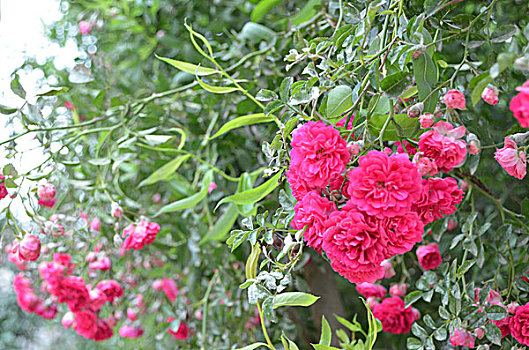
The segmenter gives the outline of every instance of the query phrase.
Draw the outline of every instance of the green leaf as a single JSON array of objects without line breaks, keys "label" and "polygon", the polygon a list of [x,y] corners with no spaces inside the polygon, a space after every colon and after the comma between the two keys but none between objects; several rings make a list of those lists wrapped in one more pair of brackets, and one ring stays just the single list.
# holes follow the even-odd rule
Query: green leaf
[{"label": "green leaf", "polygon": [[253,22],[257,22],[260,20],[269,12],[275,7],[280,4],[283,0],[261,0],[253,10],[251,13],[251,19]]},{"label": "green leaf", "polygon": [[18,74],[14,74],[14,77],[11,82],[10,87],[13,92],[14,93],[23,99],[25,99],[26,95],[26,93],[19,81],[19,77]]},{"label": "green leaf", "polygon": [[182,155],[178,157],[167,163],[155,171],[147,178],[142,181],[138,186],[141,187],[148,185],[153,184],[159,181],[162,181],[167,179],[180,167],[182,163],[186,161],[190,157],[189,153],[185,155]]},{"label": "green leaf", "polygon": [[486,309],[487,315],[487,316],[490,320],[494,320],[498,321],[499,320],[503,320],[507,315],[507,314],[506,310],[502,307],[498,305],[492,305]]},{"label": "green leaf", "polygon": [[[194,31],[191,26],[190,27],[187,23],[183,24],[190,34],[190,38],[194,47],[197,49],[202,56],[207,57],[213,57],[213,52],[210,44],[206,38],[202,35],[201,34]],[[209,55],[205,53],[200,45],[196,42],[195,38],[198,38],[206,47],[208,51]]]},{"label": "green leaf", "polygon": [[215,240],[220,240],[224,239],[233,226],[239,215],[236,205],[230,204],[222,216],[217,220],[213,226],[203,238],[200,242],[200,245],[208,241]]},{"label": "green leaf", "polygon": [[514,25],[510,24],[510,25],[501,26],[492,33],[490,41],[496,43],[501,43],[506,41],[516,34],[518,32],[518,28]]},{"label": "green leaf", "polygon": [[403,99],[408,99],[414,96],[418,93],[418,89],[417,86],[413,86],[403,92],[400,96]]},{"label": "green leaf", "polygon": [[324,315],[322,315],[321,327],[322,327],[320,340],[318,344],[323,345],[330,346],[332,338],[332,334],[330,326]]},{"label": "green leaf", "polygon": [[240,192],[230,196],[224,198],[216,205],[218,206],[224,203],[234,203],[240,205],[244,205],[253,204],[259,201],[275,189],[279,184],[278,180],[279,180],[281,176],[281,171],[264,183],[259,186],[246,191]]},{"label": "green leaf", "polygon": [[191,196],[171,203],[166,205],[159,210],[154,216],[156,217],[164,213],[172,212],[185,209],[190,208],[196,205],[203,199],[207,196],[208,189],[213,177],[213,173],[211,169],[204,176],[202,182],[202,186],[200,191],[195,194]]},{"label": "green leaf", "polygon": [[14,108],[10,107],[0,104],[0,114],[8,115],[14,113],[18,110],[18,108]]},{"label": "green leaf", "polygon": [[253,279],[256,277],[257,273],[257,263],[261,252],[259,243],[256,243],[256,244],[252,246],[252,250],[247,260],[245,268],[246,278],[249,279]]},{"label": "green leaf", "polygon": [[268,345],[266,343],[258,342],[259,343],[255,343],[245,346],[246,347],[235,349],[238,350],[252,350],[256,349],[260,347],[264,347],[268,348]]},{"label": "green leaf", "polygon": [[418,339],[410,337],[411,338],[407,338],[407,349],[422,349],[423,347],[422,342]]},{"label": "green leaf", "polygon": [[201,87],[206,91],[218,94],[224,94],[229,93],[241,90],[237,87],[223,87],[213,86],[208,84],[204,82],[197,76],[196,77],[198,82]]},{"label": "green leaf", "polygon": [[215,74],[220,72],[216,70],[211,68],[203,67],[190,63],[185,62],[155,55],[158,59],[167,63],[180,70],[193,75],[204,76]]},{"label": "green leaf", "polygon": [[501,339],[502,339],[500,330],[494,323],[490,322],[489,323],[485,325],[485,334],[488,340],[493,343],[497,345],[501,345]]},{"label": "green leaf", "polygon": [[3,167],[2,174],[6,176],[17,177],[18,175],[18,173],[14,166],[11,164],[7,164]]},{"label": "green leaf", "polygon": [[437,69],[432,59],[429,54],[425,52],[424,54],[413,60],[413,65],[415,78],[419,94],[419,100],[424,103],[424,113],[434,113],[438,98],[438,92],[434,93],[426,100],[425,100],[432,91],[438,80],[438,74]]},{"label": "green leaf", "polygon": [[214,135],[209,138],[210,140],[222,135],[231,130],[239,127],[274,121],[275,117],[272,115],[267,116],[263,113],[257,113],[259,114],[254,114],[238,117],[224,124]]},{"label": "green leaf", "polygon": [[406,295],[404,300],[406,305],[406,308],[411,305],[422,297],[423,293],[424,292],[418,291],[414,291]]},{"label": "green leaf", "polygon": [[355,333],[353,332],[361,331],[362,329],[361,325],[355,321],[353,323],[337,315],[334,315],[335,317],[338,321],[352,332]]},{"label": "green leaf", "polygon": [[491,78],[495,79],[496,78],[506,69],[510,67],[513,63],[516,58],[516,54],[515,54],[511,52],[504,52],[499,54],[497,58],[496,63],[492,65],[489,71],[490,73]]},{"label": "green leaf", "polygon": [[417,322],[414,322],[411,329],[412,333],[413,334],[421,339],[424,339],[428,337],[428,334],[424,328],[420,326]]},{"label": "green leaf", "polygon": [[65,87],[59,87],[51,88],[49,91],[42,93],[37,94],[37,96],[55,96],[60,95],[68,91],[69,91],[69,87],[63,86]]},{"label": "green leaf", "polygon": [[402,71],[386,76],[380,83],[380,86],[383,91],[391,97],[397,97],[406,89],[409,84],[406,78],[408,74]]},{"label": "green leaf", "polygon": [[316,7],[319,7],[321,4],[321,0],[309,0],[303,8],[296,14],[291,18],[292,24],[296,25],[300,25],[308,21],[314,17],[317,13],[317,11]]},{"label": "green leaf", "polygon": [[339,350],[341,349],[331,346],[323,345],[319,344],[311,344],[315,350]]},{"label": "green leaf", "polygon": [[528,199],[527,197],[523,199],[521,203],[521,214],[522,214],[527,218],[529,218],[529,197]]},{"label": "green leaf", "polygon": [[306,307],[311,305],[315,303],[320,297],[312,295],[307,293],[299,292],[288,292],[286,293],[282,293],[275,296],[274,309],[284,306],[301,306]]},{"label": "green leaf", "polygon": [[342,119],[341,114],[348,110],[353,105],[352,98],[352,90],[349,86],[341,85],[336,87],[329,91],[327,100],[326,111],[326,118],[331,122],[335,121],[336,122]]},{"label": "green leaf", "polygon": [[521,279],[516,279],[515,284],[518,289],[522,291],[529,292],[529,283],[526,281],[520,278]]},{"label": "green leaf", "polygon": [[276,34],[274,31],[265,26],[252,22],[247,22],[243,27],[239,36],[243,39],[257,43],[261,41],[269,41],[273,40]]},{"label": "green leaf", "polygon": [[[383,140],[390,141],[398,141],[402,138],[413,138],[418,128],[418,118],[411,118],[406,114],[395,114],[393,117],[398,127],[397,129],[391,120],[384,132]],[[373,136],[378,136],[390,115],[375,115],[370,118],[368,125],[370,131]]]},{"label": "green leaf", "polygon": [[489,73],[488,72],[473,78],[471,81],[471,85],[475,85],[474,86],[471,93],[471,101],[473,105],[476,105],[481,99],[481,95],[483,91],[492,80]]}]

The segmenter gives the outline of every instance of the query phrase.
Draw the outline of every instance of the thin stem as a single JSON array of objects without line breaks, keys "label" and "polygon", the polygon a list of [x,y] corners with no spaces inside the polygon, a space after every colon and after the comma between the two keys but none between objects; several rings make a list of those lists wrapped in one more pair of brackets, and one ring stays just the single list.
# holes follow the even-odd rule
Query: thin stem
[{"label": "thin stem", "polygon": [[262,331],[267,343],[269,348],[275,350],[275,348],[268,335],[266,328],[264,315],[260,304],[261,303],[257,302],[257,305],[261,323]]}]

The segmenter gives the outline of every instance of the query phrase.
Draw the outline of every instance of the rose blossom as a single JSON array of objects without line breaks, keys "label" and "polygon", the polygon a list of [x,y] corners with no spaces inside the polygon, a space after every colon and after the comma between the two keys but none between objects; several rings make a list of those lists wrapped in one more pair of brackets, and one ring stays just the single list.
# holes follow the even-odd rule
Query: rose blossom
[{"label": "rose blossom", "polygon": [[486,87],[483,91],[481,95],[482,99],[487,103],[491,105],[495,105],[498,104],[499,100],[497,90],[495,87]]},{"label": "rose blossom", "polygon": [[7,245],[5,249],[8,254],[8,260],[12,263],[16,265],[23,272],[26,268],[26,262],[19,257],[18,252],[18,241],[14,241],[13,245],[9,244]]},{"label": "rose blossom", "polygon": [[87,21],[83,21],[85,20],[78,22],[78,26],[79,30],[82,35],[86,35],[90,33],[93,27],[93,24]]},{"label": "rose blossom", "polygon": [[178,289],[176,284],[174,280],[169,278],[164,278],[162,281],[162,289],[166,295],[169,300],[173,302],[175,301],[177,296],[178,296]]},{"label": "rose blossom", "polygon": [[36,308],[34,312],[39,316],[45,319],[53,319],[56,315],[58,311],[57,306],[54,304],[46,304],[43,299],[39,299],[39,301]]},{"label": "rose blossom", "polygon": [[326,223],[327,228],[324,234],[323,249],[326,253],[331,263],[332,268],[340,274],[354,283],[367,282],[371,283],[379,279],[383,278],[385,269],[380,265],[384,259],[388,257],[387,246],[387,235],[385,231],[378,228],[375,216],[366,215],[349,202],[342,210],[331,213]]},{"label": "rose blossom", "polygon": [[50,207],[50,208],[54,206],[56,202],[54,198],[56,194],[56,190],[54,185],[50,183],[47,183],[38,187],[37,193],[39,198],[38,202],[40,206],[41,205],[46,207]]},{"label": "rose blossom", "polygon": [[365,283],[360,283],[356,285],[356,289],[359,294],[366,298],[373,297],[379,298],[383,298],[386,294],[387,293],[386,288],[383,287],[383,286],[370,283],[367,283],[363,282]]},{"label": "rose blossom", "polygon": [[506,316],[504,319],[500,320],[493,320],[492,322],[500,329],[502,338],[506,337],[507,335],[511,334],[510,325],[509,326],[511,316]]},{"label": "rose blossom", "polygon": [[90,229],[91,229],[95,231],[100,231],[101,223],[100,219],[96,217],[92,219],[89,224]]},{"label": "rose blossom", "polygon": [[408,140],[403,140],[402,142],[398,141],[394,142],[397,147],[397,153],[406,153],[410,155],[411,156],[415,155],[417,152],[417,147],[412,144],[413,143],[406,141]]},{"label": "rose blossom", "polygon": [[359,158],[359,166],[349,172],[349,180],[348,193],[350,196],[350,203],[356,204],[360,209],[371,215],[391,217],[404,214],[410,210],[412,203],[419,199],[421,188],[420,182],[421,176],[417,169],[410,161],[407,155],[403,154],[399,154],[388,156],[382,152],[378,151],[370,151],[368,154]]},{"label": "rose blossom", "polygon": [[131,326],[123,325],[119,330],[119,335],[124,338],[136,338],[140,337],[143,333],[143,331],[141,327],[137,327],[137,328]]},{"label": "rose blossom", "polygon": [[431,244],[418,247],[416,252],[419,263],[425,270],[435,269],[441,264],[442,260],[441,256],[439,252],[439,247],[437,243],[431,243]]},{"label": "rose blossom", "polygon": [[161,290],[163,285],[163,283],[161,279],[156,279],[152,284],[152,288],[156,290]]},{"label": "rose blossom", "polygon": [[215,182],[212,181],[209,185],[208,188],[208,194],[211,194],[217,187],[218,189],[218,187]]},{"label": "rose blossom", "polygon": [[120,218],[122,216],[123,212],[122,208],[116,203],[114,201],[111,205],[111,215],[116,218]]},{"label": "rose blossom", "polygon": [[98,319],[97,328],[96,332],[93,339],[97,342],[105,340],[111,338],[114,333],[109,323],[106,321],[102,319]]},{"label": "rose blossom", "polygon": [[381,264],[384,268],[384,279],[388,279],[394,276],[395,276],[395,271],[390,260],[384,260]]},{"label": "rose blossom", "polygon": [[402,297],[406,295],[407,285],[403,283],[404,284],[395,284],[390,287],[389,294],[393,297]]},{"label": "rose blossom", "polygon": [[90,269],[106,270],[110,270],[111,268],[111,260],[109,257],[105,256],[104,256],[99,259],[95,261],[90,263],[89,266]]},{"label": "rose blossom", "polygon": [[440,121],[430,130],[422,134],[419,138],[419,149],[425,156],[434,160],[440,170],[446,172],[451,170],[462,163],[465,159],[467,151],[467,146],[465,141],[461,139],[466,134],[466,129],[463,125],[455,129],[449,122]]},{"label": "rose blossom", "polygon": [[41,245],[40,240],[37,235],[31,234],[26,234],[23,238],[18,245],[18,254],[20,259],[26,261],[33,261],[37,260],[40,255]]},{"label": "rose blossom", "polygon": [[[178,331],[174,332],[171,328],[171,327],[168,328],[168,332],[173,335],[174,338],[178,340],[186,340],[188,337],[188,330],[187,326],[184,321],[181,321],[179,325]],[[170,323],[176,319],[172,317],[169,317],[166,321]]]},{"label": "rose blossom", "polygon": [[93,311],[89,310],[80,311],[75,313],[75,322],[73,327],[76,332],[80,335],[88,339],[93,338],[97,330],[97,315]]},{"label": "rose blossom", "polygon": [[95,311],[98,311],[105,304],[107,300],[107,296],[104,292],[97,288],[90,290],[89,294],[90,304],[90,308]]},{"label": "rose blossom", "polygon": [[88,304],[89,298],[89,293],[83,278],[79,277],[72,276],[68,276],[61,281],[57,288],[53,289],[52,294],[58,297],[59,302],[65,302],[68,306],[71,311],[75,312],[81,309]]},{"label": "rose blossom", "polygon": [[385,230],[387,237],[387,245],[388,255],[393,256],[399,254],[403,254],[411,250],[415,244],[421,241],[424,233],[424,224],[416,213],[412,212],[409,212],[401,216],[380,219],[380,227]]},{"label": "rose blossom", "polygon": [[74,270],[75,264],[71,263],[71,257],[69,254],[65,253],[54,253],[53,257],[53,261],[63,266],[67,269],[67,273],[71,274],[70,273]]},{"label": "rose blossom", "polygon": [[123,238],[125,238],[122,244],[122,247],[129,250],[131,249],[138,250],[143,248],[147,245],[149,245],[153,243],[160,229],[160,227],[157,223],[153,223],[146,220],[140,220],[137,225],[131,224],[123,230]]},{"label": "rose blossom", "polygon": [[422,129],[427,129],[433,126],[435,119],[435,117],[430,113],[425,113],[419,117],[419,121]]},{"label": "rose blossom", "polygon": [[135,321],[137,318],[137,312],[130,308],[127,308],[127,318],[132,321]]},{"label": "rose blossom", "polygon": [[[340,136],[340,132],[331,126],[327,126],[322,121],[317,122],[309,122],[296,129],[292,134],[291,164],[287,175],[289,182],[293,188],[296,187],[295,183],[298,182],[311,189],[325,188],[331,179],[337,177],[344,171],[346,166],[350,159],[346,141]],[[300,200],[302,196],[296,198]],[[295,196],[300,194],[294,193]]]},{"label": "rose blossom", "polygon": [[66,270],[64,266],[58,263],[52,261],[50,262],[44,262],[39,265],[38,270],[42,280],[47,282],[49,288],[53,289],[57,287],[64,277],[65,271]]},{"label": "rose blossom", "polygon": [[515,118],[517,119],[520,124],[520,126],[525,128],[529,127],[529,80],[522,85],[524,86],[516,88],[519,92],[517,96],[516,96],[510,101],[509,108],[513,113]]},{"label": "rose blossom", "polygon": [[414,156],[412,161],[416,166],[421,176],[434,176],[438,174],[438,170],[437,165],[433,160],[427,157],[424,157],[424,154],[421,152],[417,152]]},{"label": "rose blossom", "polygon": [[[4,198],[8,195],[8,193],[7,189],[5,185],[5,181],[1,181],[0,186],[0,200]],[[1,175],[0,176],[0,180],[4,180],[5,178],[5,176]]]},{"label": "rose blossom", "polygon": [[526,168],[526,157],[524,151],[518,151],[518,148],[515,142],[510,137],[505,137],[504,143],[504,147],[495,151],[495,158],[505,171],[511,176],[521,179],[525,177],[527,171]]},{"label": "rose blossom", "polygon": [[71,312],[70,311],[65,313],[61,320],[61,324],[62,324],[64,328],[69,328],[73,325],[75,317],[75,315]]},{"label": "rose blossom", "polygon": [[474,343],[474,339],[471,333],[467,331],[460,329],[454,329],[454,333],[450,335],[450,343],[454,346],[468,346],[469,348],[473,348],[475,344]]},{"label": "rose blossom", "polygon": [[457,90],[450,90],[444,95],[443,100],[448,109],[465,109],[465,99],[464,94]]},{"label": "rose blossom", "polygon": [[306,227],[304,234],[305,241],[307,242],[307,245],[313,248],[320,253],[323,239],[323,232],[325,228],[324,224],[327,219],[329,214],[336,209],[335,204],[326,198],[321,196],[316,191],[312,191],[304,196],[303,200],[297,202],[294,209],[295,213],[292,223],[293,228],[300,230]]},{"label": "rose blossom", "polygon": [[510,318],[509,322],[509,326],[512,336],[521,344],[525,345],[529,345],[529,303],[524,305],[520,306],[516,309],[516,313]]},{"label": "rose blossom", "polygon": [[416,316],[411,307],[405,308],[405,303],[401,298],[397,297],[385,298],[380,304],[374,305],[373,314],[382,323],[383,331],[394,334],[401,334],[408,333],[411,329],[412,325],[416,318]]},{"label": "rose blossom", "polygon": [[417,212],[417,213],[425,225],[434,221],[441,219],[445,215],[453,214],[457,210],[456,205],[462,201],[463,195],[463,191],[458,188],[456,180],[450,177],[446,178],[430,178],[422,180],[422,191],[419,200],[413,205],[412,209]]},{"label": "rose blossom", "polygon": [[96,288],[100,290],[106,295],[107,301],[112,302],[115,300],[113,299],[123,296],[123,290],[121,286],[117,281],[113,280],[102,280],[104,281],[100,281],[97,285]]}]

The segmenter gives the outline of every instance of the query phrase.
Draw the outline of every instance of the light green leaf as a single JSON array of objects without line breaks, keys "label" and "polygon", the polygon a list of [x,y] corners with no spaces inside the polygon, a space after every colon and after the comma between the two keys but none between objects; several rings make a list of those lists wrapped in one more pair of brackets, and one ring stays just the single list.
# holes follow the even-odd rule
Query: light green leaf
[{"label": "light green leaf", "polygon": [[[406,114],[397,114],[393,116],[395,121],[398,126],[396,127],[394,123],[390,121],[384,132],[383,140],[390,141],[398,141],[402,138],[412,138],[417,130],[418,126],[418,118],[411,118]],[[368,125],[370,131],[374,136],[378,136],[389,116],[390,115],[375,115],[370,118]]]},{"label": "light green leaf", "polygon": [[190,157],[189,153],[178,157],[167,163],[155,171],[147,178],[142,181],[139,185],[140,187],[152,184],[167,179],[180,167],[182,163],[186,161]]},{"label": "light green leaf", "polygon": [[321,345],[330,346],[332,338],[332,334],[330,326],[324,315],[322,315],[322,319],[321,326],[322,327],[320,340],[319,343]]},{"label": "light green leaf", "polygon": [[334,347],[325,345],[317,344],[311,344],[315,350],[341,350],[338,348]]},{"label": "light green leaf", "polygon": [[257,22],[261,19],[276,6],[280,4],[283,0],[261,0],[253,10],[251,14],[251,19],[253,22]]},{"label": "light green leaf", "polygon": [[[202,35],[201,34],[194,31],[191,26],[189,26],[186,22],[184,25],[187,30],[188,30],[190,34],[190,38],[194,47],[205,57],[213,57],[213,51],[211,46],[207,39]],[[204,43],[208,51],[209,55],[204,52],[200,45],[196,42],[195,38],[197,38]]]},{"label": "light green leaf", "polygon": [[230,204],[222,216],[216,221],[214,225],[202,239],[200,242],[200,244],[213,240],[220,240],[224,239],[231,229],[237,219],[239,215],[236,205]]},{"label": "light green leaf", "polygon": [[209,92],[220,94],[224,94],[229,93],[240,90],[239,88],[235,87],[222,87],[212,86],[204,82],[197,76],[196,77],[200,86],[205,90]]},{"label": "light green leaf", "polygon": [[13,93],[14,93],[23,99],[25,99],[26,95],[26,92],[20,83],[18,74],[14,74],[14,77],[11,82],[10,87]]},{"label": "light green leaf", "polygon": [[260,347],[264,347],[268,348],[268,345],[265,343],[258,342],[258,343],[251,344],[242,348],[235,349],[238,350],[252,350],[256,349]]},{"label": "light green leaf", "polygon": [[182,61],[176,60],[155,55],[158,59],[167,63],[180,70],[190,74],[201,76],[206,76],[218,73],[221,73],[214,69],[200,66]]},{"label": "light green leaf", "polygon": [[247,22],[243,27],[240,34],[241,38],[254,42],[267,41],[271,41],[275,37],[276,33],[272,30],[265,26],[252,22]]},{"label": "light green leaf", "polygon": [[8,115],[14,113],[18,110],[18,108],[14,108],[10,107],[0,104],[0,114]]},{"label": "light green leaf", "polygon": [[307,293],[299,292],[288,292],[286,293],[282,293],[275,296],[274,310],[275,309],[282,306],[305,306],[303,307],[309,306],[315,303],[320,297],[312,295]]},{"label": "light green leaf", "polygon": [[211,182],[213,177],[213,173],[210,169],[204,176],[201,186],[201,190],[195,194],[189,197],[168,204],[160,209],[154,216],[156,217],[164,213],[172,212],[185,209],[190,208],[198,204],[201,200],[205,198],[207,194],[209,185]]},{"label": "light green leaf", "polygon": [[49,91],[42,93],[37,94],[37,96],[55,96],[60,95],[68,91],[69,89],[70,88],[65,86],[63,87],[59,87],[51,88]]},{"label": "light green leaf", "polygon": [[353,105],[352,98],[352,90],[349,86],[341,85],[336,87],[329,91],[328,96],[326,110],[326,116],[329,121],[338,121],[342,119],[341,114],[348,110]]},{"label": "light green leaf", "polygon": [[210,140],[215,138],[233,129],[249,125],[274,121],[275,117],[272,115],[265,116],[265,113],[257,113],[259,114],[254,114],[238,117],[224,124],[214,135],[209,138]]},{"label": "light green leaf", "polygon": [[264,183],[259,186],[249,190],[237,193],[233,195],[226,197],[220,201],[217,205],[218,206],[224,203],[232,203],[242,205],[252,204],[259,201],[275,189],[279,184],[278,180],[279,180],[281,176],[281,171]]},{"label": "light green leaf", "polygon": [[481,95],[483,91],[492,80],[489,73],[485,73],[481,75],[476,77],[474,77],[471,81],[471,86],[474,85],[474,86],[471,93],[471,101],[473,105],[476,105],[481,99]]},{"label": "light green leaf", "polygon": [[296,14],[292,17],[292,24],[297,25],[299,25],[308,21],[314,17],[317,13],[316,7],[319,7],[321,4],[321,0],[309,0],[303,8]]}]

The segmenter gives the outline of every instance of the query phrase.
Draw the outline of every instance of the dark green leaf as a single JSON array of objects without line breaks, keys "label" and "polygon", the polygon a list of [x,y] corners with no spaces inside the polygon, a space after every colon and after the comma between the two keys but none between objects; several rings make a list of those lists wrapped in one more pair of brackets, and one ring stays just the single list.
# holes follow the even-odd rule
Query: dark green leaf
[{"label": "dark green leaf", "polygon": [[14,78],[12,80],[10,85],[11,89],[13,92],[14,93],[23,99],[25,99],[26,95],[26,93],[19,81],[19,77],[18,74],[14,74]]},{"label": "dark green leaf", "polygon": [[253,10],[251,13],[251,19],[254,23],[259,21],[269,12],[275,7],[280,4],[283,0],[261,0]]}]

